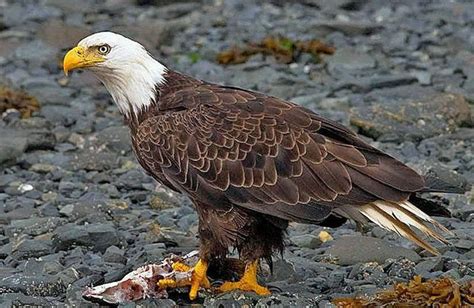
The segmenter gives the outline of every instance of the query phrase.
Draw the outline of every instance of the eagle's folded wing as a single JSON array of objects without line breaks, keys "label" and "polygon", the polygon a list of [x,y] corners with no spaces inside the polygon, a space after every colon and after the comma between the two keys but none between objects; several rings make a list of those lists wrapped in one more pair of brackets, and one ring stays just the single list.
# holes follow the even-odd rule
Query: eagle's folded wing
[{"label": "eagle's folded wing", "polygon": [[[335,213],[357,220],[370,220],[410,238],[414,236],[405,226],[411,225],[429,233],[419,225],[427,217],[416,215],[407,200],[411,193],[424,188],[424,178],[402,163],[370,146],[345,127],[322,117],[303,107],[272,97],[240,89],[200,83],[191,90],[178,91],[163,105],[172,106],[174,111],[150,118],[141,124],[136,138],[140,157],[151,170],[155,170],[168,181],[200,202],[211,205],[229,203],[288,220],[316,223],[320,222],[330,214]],[[397,226],[399,219],[411,217],[403,227]],[[408,209],[400,205],[408,204]]]}]

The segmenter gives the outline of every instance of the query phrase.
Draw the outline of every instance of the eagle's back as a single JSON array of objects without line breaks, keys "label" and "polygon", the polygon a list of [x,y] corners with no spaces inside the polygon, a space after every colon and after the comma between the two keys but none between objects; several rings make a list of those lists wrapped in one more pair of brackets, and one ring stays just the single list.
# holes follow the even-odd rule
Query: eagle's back
[{"label": "eagle's back", "polygon": [[[424,188],[423,178],[414,171],[393,158],[373,148],[345,127],[322,117],[303,107],[277,98],[246,90],[207,83],[173,72],[162,89],[158,91],[156,106],[150,116],[139,124],[133,137],[138,159],[147,171],[173,189],[185,192],[198,199],[209,199],[209,195],[218,202],[229,202],[280,217],[306,221],[320,221],[323,216],[327,216],[331,208],[347,204],[360,205],[380,199],[396,202],[406,200],[411,192]],[[314,214],[319,211],[321,215]]]},{"label": "eagle's back", "polygon": [[156,103],[132,130],[132,139],[139,162],[157,180],[175,190],[189,195],[196,205],[225,212],[236,207],[287,221],[323,224],[331,217],[348,218],[364,223],[371,221],[384,228],[397,232],[433,252],[437,251],[411,230],[412,226],[441,241],[445,240],[423,223],[427,222],[443,227],[408,201],[411,194],[425,188],[424,178],[415,171],[394,158],[372,147],[347,128],[333,121],[324,118],[306,108],[278,98],[247,90],[208,83],[174,72],[158,90]]}]

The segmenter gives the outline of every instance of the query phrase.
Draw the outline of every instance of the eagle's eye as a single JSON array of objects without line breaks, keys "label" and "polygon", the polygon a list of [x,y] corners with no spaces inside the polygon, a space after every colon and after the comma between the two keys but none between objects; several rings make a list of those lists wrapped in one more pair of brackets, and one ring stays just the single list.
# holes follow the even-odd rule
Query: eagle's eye
[{"label": "eagle's eye", "polygon": [[98,48],[98,52],[103,55],[105,55],[109,53],[111,48],[109,45],[105,44],[104,45],[100,45]]}]

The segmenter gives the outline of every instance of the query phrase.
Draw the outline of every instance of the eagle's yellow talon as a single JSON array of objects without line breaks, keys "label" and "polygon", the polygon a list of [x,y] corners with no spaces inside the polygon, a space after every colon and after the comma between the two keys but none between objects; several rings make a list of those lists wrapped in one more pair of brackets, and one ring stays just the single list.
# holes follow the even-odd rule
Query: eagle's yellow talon
[{"label": "eagle's yellow talon", "polygon": [[197,296],[198,291],[200,287],[206,288],[210,288],[210,283],[206,275],[208,267],[208,263],[204,260],[200,259],[196,264],[194,268],[193,267],[193,272],[191,280],[191,288],[189,294],[189,299],[194,300]]},{"label": "eagle's yellow talon", "polygon": [[269,289],[258,284],[257,279],[257,273],[258,261],[255,261],[247,265],[243,277],[239,281],[235,282],[226,282],[220,286],[219,291],[224,292],[228,292],[233,290],[252,291],[261,296],[270,295],[271,293]]},{"label": "eagle's yellow talon", "polygon": [[160,289],[169,288],[176,288],[177,286],[177,284],[175,280],[171,279],[162,279],[158,281],[158,286]]},{"label": "eagle's yellow talon", "polygon": [[172,264],[173,271],[184,272],[188,271],[192,269],[192,267],[186,264],[180,262],[176,262]]},{"label": "eagle's yellow talon", "polygon": [[200,287],[205,288],[210,288],[211,286],[206,274],[208,266],[207,262],[200,259],[193,268],[183,263],[179,262],[172,264],[172,270],[180,272],[192,271],[192,276],[190,280],[185,280],[178,282],[172,279],[162,279],[158,281],[158,285],[160,289],[167,288],[174,288],[187,286],[191,286],[189,294],[190,299],[193,300],[197,297],[197,294]]}]

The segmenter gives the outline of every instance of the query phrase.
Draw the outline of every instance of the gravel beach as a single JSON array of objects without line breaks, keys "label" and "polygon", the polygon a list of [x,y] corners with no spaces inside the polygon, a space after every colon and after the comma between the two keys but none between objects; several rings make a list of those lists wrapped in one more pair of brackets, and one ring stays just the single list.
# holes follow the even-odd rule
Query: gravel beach
[{"label": "gravel beach", "polygon": [[[148,263],[159,262],[171,253],[186,253],[197,248],[197,216],[188,199],[161,187],[143,172],[132,154],[128,130],[105,88],[88,72],[75,72],[69,77],[64,76],[61,65],[64,53],[82,38],[94,32],[108,30],[121,33],[140,42],[160,61],[172,68],[204,80],[251,89],[291,100],[352,128],[373,145],[399,159],[423,174],[431,172],[456,186],[466,186],[474,181],[474,1],[410,1],[312,0],[290,1],[204,0],[200,1],[142,0],[71,1],[55,0],[0,0],[0,306],[97,307],[101,304],[85,300],[81,295],[85,287],[119,280],[131,270]],[[259,297],[250,293],[208,294],[202,292],[194,307],[332,307],[331,300],[338,297],[368,295],[418,275],[428,279],[448,276],[461,283],[474,280],[474,189],[463,195],[435,194],[424,196],[450,210],[453,216],[436,218],[454,234],[446,234],[450,246],[432,242],[442,255],[434,256],[395,234],[373,225],[362,229],[349,222],[336,229],[294,223],[289,227],[284,258],[275,256],[273,273],[264,267],[265,280],[274,292],[270,297]],[[270,36],[283,36],[292,41],[318,40],[334,48],[336,52],[315,57],[306,53],[298,54],[291,63],[283,63],[271,55],[255,54],[241,64],[221,65],[216,59],[220,52],[260,41]],[[177,292],[168,299],[150,299],[118,305],[122,307],[171,307],[190,304],[183,292]],[[322,242],[319,235],[324,229],[334,239]]]}]

